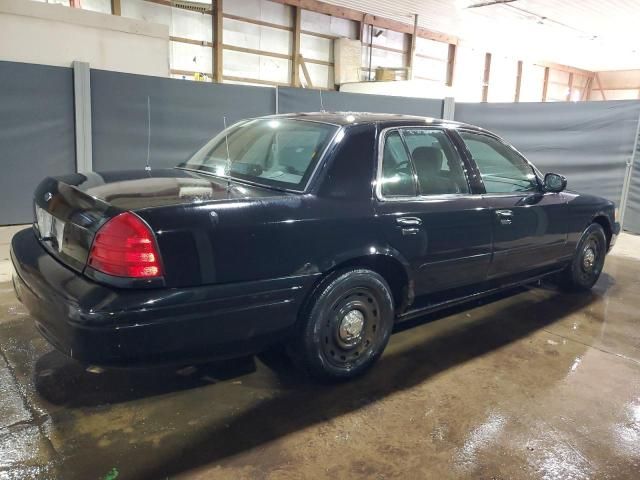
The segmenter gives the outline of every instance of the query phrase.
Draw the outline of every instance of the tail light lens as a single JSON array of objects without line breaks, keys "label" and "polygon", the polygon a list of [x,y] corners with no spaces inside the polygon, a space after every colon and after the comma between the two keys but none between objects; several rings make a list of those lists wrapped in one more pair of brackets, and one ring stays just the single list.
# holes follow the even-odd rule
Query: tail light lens
[{"label": "tail light lens", "polygon": [[111,219],[98,230],[94,239],[89,256],[88,265],[96,270],[109,275],[132,278],[151,278],[163,276],[159,253],[152,230],[136,215],[129,212],[125,212]]}]

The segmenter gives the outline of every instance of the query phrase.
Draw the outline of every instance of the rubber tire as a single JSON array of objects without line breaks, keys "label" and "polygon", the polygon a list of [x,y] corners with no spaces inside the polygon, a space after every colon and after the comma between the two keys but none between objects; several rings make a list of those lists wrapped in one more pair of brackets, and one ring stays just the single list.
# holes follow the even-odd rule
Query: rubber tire
[{"label": "rubber tire", "polygon": [[[301,312],[295,335],[289,345],[289,352],[295,364],[309,375],[323,381],[335,381],[352,379],[364,373],[374,364],[384,351],[392,331],[394,322],[394,305],[391,290],[384,278],[376,272],[366,269],[349,269],[336,272],[324,279],[312,295],[306,306]],[[371,342],[371,347],[355,360],[354,364],[341,368],[333,364],[323,351],[322,340],[327,332],[322,330],[331,321],[327,319],[333,309],[338,305],[342,296],[355,289],[362,288],[368,289],[375,298],[378,314],[375,320],[375,337]]]},{"label": "rubber tire", "polygon": [[[571,292],[589,291],[597,281],[602,271],[604,264],[607,248],[607,242],[605,233],[601,225],[593,223],[584,231],[576,248],[572,261],[560,274],[559,281],[559,285],[563,290]],[[599,253],[596,259],[595,274],[587,277],[582,274],[582,256],[585,245],[590,239],[595,240],[598,244]]]}]

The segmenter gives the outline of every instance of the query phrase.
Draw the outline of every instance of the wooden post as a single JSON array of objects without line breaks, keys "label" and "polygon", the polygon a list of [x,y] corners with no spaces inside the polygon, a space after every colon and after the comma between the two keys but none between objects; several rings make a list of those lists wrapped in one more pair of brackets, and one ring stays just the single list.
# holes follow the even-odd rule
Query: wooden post
[{"label": "wooden post", "polygon": [[446,80],[446,86],[453,86],[455,70],[456,58],[456,48],[457,50],[456,44],[449,44],[448,51],[447,65]]},{"label": "wooden post", "polygon": [[542,102],[546,102],[547,98],[548,89],[549,77],[550,68],[549,67],[545,67],[544,74],[543,87],[542,98]]},{"label": "wooden post", "polygon": [[490,73],[492,54],[488,52],[485,55],[485,61],[483,81],[482,92],[482,102],[487,102],[488,100],[489,83],[490,77]]},{"label": "wooden post", "polygon": [[112,15],[121,16],[121,0],[111,0],[111,11]]},{"label": "wooden post", "polygon": [[213,80],[219,83],[223,83],[223,0],[215,0],[215,8],[212,1],[212,18],[214,34],[214,38],[212,39],[213,47]]},{"label": "wooden post", "polygon": [[517,74],[516,81],[515,94],[514,101],[519,103],[520,99],[521,87],[522,76],[523,66],[523,61],[519,60],[517,64]]},{"label": "wooden post", "polygon": [[574,80],[574,75],[571,71],[571,73],[569,73],[568,87],[568,92],[566,96],[567,101],[571,101],[572,92]]},{"label": "wooden post", "polygon": [[409,54],[408,61],[407,60],[408,73],[407,78],[408,80],[413,79],[414,75],[415,56],[417,41],[418,18],[418,14],[414,14],[414,27],[412,35],[411,33],[411,38]]},{"label": "wooden post", "polygon": [[590,100],[593,82],[593,76],[589,76],[591,77],[588,77],[582,93],[581,98],[582,101],[586,101]]},{"label": "wooden post", "polygon": [[300,53],[301,31],[301,7],[296,6],[292,7],[293,23],[293,27],[292,60],[291,83],[293,87],[300,87]]},{"label": "wooden post", "polygon": [[596,81],[600,92],[602,96],[602,99],[606,101],[606,96],[600,80],[599,74],[597,73],[596,72],[595,77]]},{"label": "wooden post", "polygon": [[302,68],[303,74],[305,78],[305,80],[307,84],[307,88],[313,88],[313,84],[303,56],[300,54],[299,56],[298,54],[299,63]]}]

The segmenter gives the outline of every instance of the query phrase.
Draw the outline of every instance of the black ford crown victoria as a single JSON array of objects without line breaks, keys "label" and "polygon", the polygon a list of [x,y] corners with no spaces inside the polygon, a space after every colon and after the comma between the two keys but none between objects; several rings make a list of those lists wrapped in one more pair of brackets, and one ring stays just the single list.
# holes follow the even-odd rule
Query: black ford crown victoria
[{"label": "black ford crown victoria", "polygon": [[250,354],[284,341],[297,363],[316,376],[348,379],[371,366],[387,345],[394,323],[480,295],[553,275],[564,288],[578,290],[591,288],[619,231],[612,201],[565,190],[567,180],[556,174],[541,175],[524,157],[498,137],[477,127],[427,118],[380,114],[311,113],[267,117],[240,122],[211,140],[189,160],[175,169],[82,174],[44,179],[35,192],[33,228],[21,231],[11,240],[15,291],[35,319],[38,329],[57,349],[83,362],[101,365],[126,365],[161,362],[183,362]]}]

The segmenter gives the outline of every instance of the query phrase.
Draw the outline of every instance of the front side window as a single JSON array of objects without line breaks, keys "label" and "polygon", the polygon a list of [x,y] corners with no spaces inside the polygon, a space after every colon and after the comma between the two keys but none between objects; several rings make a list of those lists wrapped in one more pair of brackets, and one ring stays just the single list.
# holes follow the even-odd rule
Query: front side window
[{"label": "front side window", "polygon": [[459,132],[479,170],[487,193],[505,193],[538,191],[539,187],[537,179],[531,166],[513,150],[495,138],[485,135],[469,132],[459,131]]},{"label": "front side window", "polygon": [[409,151],[410,151],[418,181],[419,190],[421,195],[435,195],[469,193],[469,189],[460,159],[444,131],[439,130],[419,129],[403,129],[403,136]]},{"label": "front side window", "polygon": [[205,171],[216,175],[247,180],[268,186],[298,189],[304,188],[319,158],[339,127],[327,124],[289,119],[255,119],[235,125],[216,136],[181,166],[185,168]]}]

